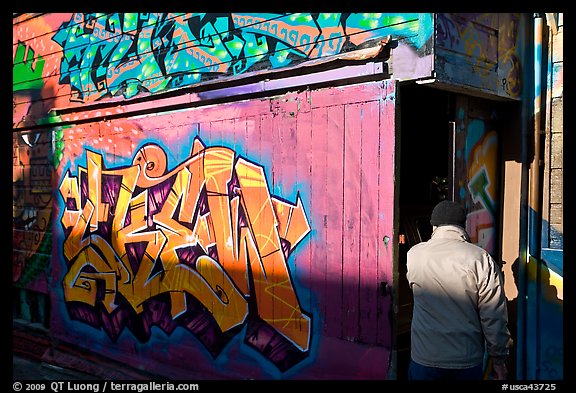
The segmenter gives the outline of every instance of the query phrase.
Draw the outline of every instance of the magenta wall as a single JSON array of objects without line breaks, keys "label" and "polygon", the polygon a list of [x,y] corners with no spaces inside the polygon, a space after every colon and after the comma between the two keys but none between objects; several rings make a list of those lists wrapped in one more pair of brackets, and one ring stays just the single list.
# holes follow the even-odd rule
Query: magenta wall
[{"label": "magenta wall", "polygon": [[[264,70],[262,61],[277,69],[366,47],[391,34],[415,51],[424,47],[432,32],[431,14],[329,14],[267,15],[276,22],[263,42],[253,25],[242,24],[236,33],[246,42],[240,49],[233,40],[221,40],[218,48],[239,49],[234,59],[220,49],[221,70],[209,76],[201,64],[188,65],[186,61],[206,59],[211,49],[207,37],[225,38],[226,20],[245,21],[237,15],[198,15],[49,13],[19,15],[13,23],[14,238],[13,283],[29,290],[45,293],[51,302],[49,328],[52,339],[150,372],[183,379],[197,373],[206,378],[303,379],[386,379],[391,345],[391,297],[380,289],[392,286],[392,246],[393,232],[395,83],[387,82],[320,90],[163,113],[155,113],[186,101],[186,94],[162,99],[162,107],[150,95],[199,84],[208,79]],[[120,60],[116,57],[133,39],[148,46],[136,45]],[[107,58],[91,73],[96,53]],[[159,68],[148,74],[152,53]],[[144,116],[128,112],[135,107],[149,111]],[[300,46],[310,35],[315,46]],[[163,26],[179,26],[173,36]],[[203,37],[199,47],[193,37]]]},{"label": "magenta wall", "polygon": [[198,373],[207,378],[260,379],[386,379],[391,345],[391,297],[379,288],[392,285],[392,262],[394,169],[395,84],[387,82],[326,89],[138,117],[126,116],[116,120],[82,124],[63,129],[63,158],[57,170],[58,192],[55,198],[53,257],[53,309],[51,328],[55,338],[121,361],[134,367],[175,378],[188,378]]}]

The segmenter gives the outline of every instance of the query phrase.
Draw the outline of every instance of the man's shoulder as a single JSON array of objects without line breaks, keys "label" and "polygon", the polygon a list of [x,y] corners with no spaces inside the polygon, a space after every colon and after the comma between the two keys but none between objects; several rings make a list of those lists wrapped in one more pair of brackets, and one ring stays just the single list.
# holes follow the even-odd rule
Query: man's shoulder
[{"label": "man's shoulder", "polygon": [[423,241],[412,246],[407,252],[409,254],[413,254],[414,252],[418,252],[421,248],[425,247],[430,241],[430,240],[426,241]]},{"label": "man's shoulder", "polygon": [[471,256],[474,260],[479,261],[483,261],[489,263],[495,263],[494,259],[488,251],[479,245],[472,243],[468,242],[461,245],[467,250],[467,254]]},{"label": "man's shoulder", "polygon": [[463,243],[465,247],[467,247],[471,250],[473,250],[481,254],[486,254],[487,256],[491,256],[490,255],[486,249],[481,246],[474,243],[468,242],[464,242],[466,243]]}]

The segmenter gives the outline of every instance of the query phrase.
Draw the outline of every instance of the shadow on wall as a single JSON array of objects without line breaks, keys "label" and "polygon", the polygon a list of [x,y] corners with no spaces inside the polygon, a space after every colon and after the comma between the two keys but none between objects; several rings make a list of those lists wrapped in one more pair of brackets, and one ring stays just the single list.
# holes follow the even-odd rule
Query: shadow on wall
[{"label": "shadow on wall", "polygon": [[[375,239],[361,239],[369,244],[361,249],[359,235],[352,235],[350,250],[327,250],[325,241],[301,242],[310,235],[311,228],[299,195],[292,202],[270,194],[263,167],[235,156],[234,150],[223,147],[206,147],[198,137],[194,143],[191,157],[174,171],[165,173],[166,156],[163,149],[154,144],[147,144],[136,154],[132,165],[115,169],[104,169],[101,154],[87,151],[88,166],[64,173],[59,187],[61,208],[62,263],[55,263],[56,291],[63,291],[63,301],[54,308],[56,335],[83,346],[87,334],[108,353],[120,352],[134,363],[154,367],[168,365],[174,369],[185,367],[204,368],[212,375],[263,377],[260,371],[245,365],[255,363],[271,375],[283,378],[290,373],[296,377],[315,379],[323,377],[382,379],[386,378],[391,320],[387,319],[391,308],[389,299],[382,300],[375,262],[362,253],[375,257]],[[100,340],[94,337],[92,329],[79,329],[67,319],[78,321],[104,332]],[[239,338],[243,338],[240,347],[250,349],[250,357],[232,347]],[[342,220],[334,234],[340,243],[348,236],[342,233]],[[143,347],[164,349],[161,354],[146,352]],[[138,345],[139,350],[134,356],[131,345]],[[193,334],[186,337],[179,326]],[[164,342],[164,336],[178,336]],[[341,357],[342,352],[358,356]],[[310,300],[314,292],[318,303]],[[347,221],[361,220],[356,215]],[[234,372],[227,369],[233,364]]]},{"label": "shadow on wall", "polygon": [[[515,343],[510,359],[509,370],[517,370],[520,376],[536,373],[536,378],[540,380],[563,380],[563,356],[564,340],[563,327],[564,323],[563,312],[563,300],[559,297],[557,288],[550,283],[551,274],[549,269],[544,262],[528,264],[526,275],[528,292],[526,306],[522,315],[518,315],[518,296],[512,300],[508,301],[509,321],[509,328]],[[537,354],[539,364],[531,364],[529,358],[518,359],[517,355],[521,345],[526,346],[522,353]],[[514,261],[512,266],[513,276],[517,286],[519,282],[519,266],[521,262],[519,258]],[[525,336],[524,343],[518,342],[518,325],[524,325]]]},{"label": "shadow on wall", "polygon": [[[12,246],[13,286],[21,289],[22,301],[16,307],[22,310],[26,310],[37,294],[44,294],[48,293],[52,239],[52,177],[54,169],[51,132],[46,129],[22,132],[14,132],[13,137],[13,242]],[[14,126],[26,127],[34,124],[28,124],[26,120],[33,116],[45,116],[48,104],[38,98],[42,95],[40,90],[22,90],[14,92],[13,98],[14,114]]]},{"label": "shadow on wall", "polygon": [[[387,300],[378,287],[335,279],[321,280],[317,278],[299,288],[311,285],[314,300],[303,297],[302,308],[309,311],[311,330],[309,349],[303,350],[258,313],[256,298],[260,295],[253,293],[247,297],[250,309],[242,323],[226,331],[221,329],[213,314],[190,293],[186,293],[186,310],[175,317],[171,311],[172,302],[168,293],[158,295],[142,302],[142,312],[138,314],[120,294],[116,294],[117,308],[111,312],[106,311],[103,304],[103,282],[97,281],[99,294],[94,305],[71,300],[56,311],[60,323],[55,324],[55,337],[81,347],[86,346],[86,338],[90,336],[90,350],[100,349],[99,354],[117,360],[121,359],[131,367],[175,379],[185,379],[197,374],[204,379],[286,379],[323,380],[343,379],[352,380],[387,379],[390,343],[376,343],[376,337],[371,337],[368,341],[363,338],[371,331],[384,330],[384,335],[389,334],[392,321],[392,308],[376,304],[379,299]],[[380,309],[386,313],[385,326],[378,325],[376,315]],[[360,307],[360,295],[372,297],[371,304]],[[358,307],[352,308],[345,307],[346,300],[356,299]],[[281,296],[281,290],[275,290],[275,296]],[[112,327],[116,330],[112,338],[110,331]]]}]

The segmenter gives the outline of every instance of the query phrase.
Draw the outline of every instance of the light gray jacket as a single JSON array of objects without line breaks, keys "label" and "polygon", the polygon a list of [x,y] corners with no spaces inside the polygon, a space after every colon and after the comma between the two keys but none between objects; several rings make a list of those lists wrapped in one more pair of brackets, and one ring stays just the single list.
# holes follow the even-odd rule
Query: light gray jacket
[{"label": "light gray jacket", "polygon": [[408,251],[407,260],[407,278],[414,295],[414,305],[411,332],[411,356],[414,361],[428,367],[453,368],[467,368],[477,366],[484,361],[485,347],[491,357],[504,357],[508,355],[511,340],[507,324],[508,319],[506,300],[503,288],[502,271],[487,251],[471,243],[466,231],[461,227],[453,225],[438,226],[434,231],[429,241],[417,244]]}]

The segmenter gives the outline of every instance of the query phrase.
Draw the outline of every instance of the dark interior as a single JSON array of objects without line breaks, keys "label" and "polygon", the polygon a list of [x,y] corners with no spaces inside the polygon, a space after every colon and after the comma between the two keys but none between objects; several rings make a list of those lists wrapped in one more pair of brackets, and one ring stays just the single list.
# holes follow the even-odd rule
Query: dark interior
[{"label": "dark interior", "polygon": [[397,380],[407,380],[407,372],[410,355],[410,328],[412,309],[412,295],[406,279],[406,253],[411,246],[430,237],[432,228],[429,222],[430,213],[434,205],[446,196],[448,190],[447,182],[451,160],[449,122],[453,120],[451,100],[451,93],[426,86],[414,84],[400,87],[399,97],[400,117],[400,136],[399,196],[400,215],[399,226],[399,275],[396,347],[397,353]]}]

